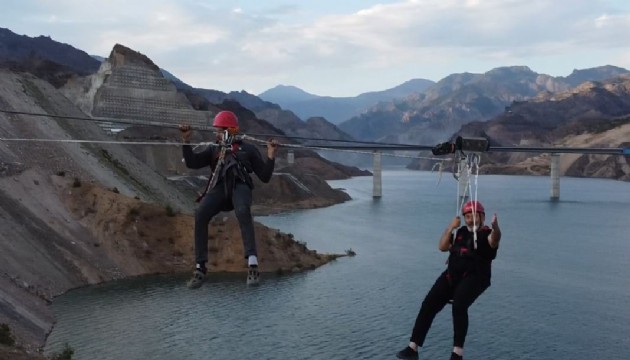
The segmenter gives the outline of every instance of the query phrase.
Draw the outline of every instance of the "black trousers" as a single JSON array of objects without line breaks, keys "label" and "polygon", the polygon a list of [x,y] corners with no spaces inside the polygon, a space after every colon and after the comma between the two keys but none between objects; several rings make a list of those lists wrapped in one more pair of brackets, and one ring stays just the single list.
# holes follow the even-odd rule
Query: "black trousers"
[{"label": "black trousers", "polygon": [[195,213],[195,261],[199,264],[205,264],[208,260],[208,224],[213,217],[226,208],[226,202],[230,202],[233,206],[237,219],[238,219],[246,258],[251,255],[257,255],[253,219],[251,214],[252,194],[251,188],[246,184],[238,181],[234,186],[230,199],[227,197],[223,183],[220,183],[211,190],[204,196]]},{"label": "black trousers", "polygon": [[463,348],[468,328],[468,309],[478,297],[490,286],[490,282],[488,278],[470,274],[455,282],[451,283],[445,270],[437,279],[423,301],[414,326],[410,340],[419,346],[423,346],[425,339],[435,317],[452,298],[452,313],[454,337],[452,345]]}]

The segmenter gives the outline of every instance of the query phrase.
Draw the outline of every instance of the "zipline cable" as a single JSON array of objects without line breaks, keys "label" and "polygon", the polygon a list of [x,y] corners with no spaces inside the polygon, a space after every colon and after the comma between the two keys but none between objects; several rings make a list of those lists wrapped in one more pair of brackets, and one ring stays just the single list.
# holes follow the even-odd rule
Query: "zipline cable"
[{"label": "zipline cable", "polygon": [[[68,139],[55,139],[33,138],[4,138],[0,137],[0,142],[34,142],[53,143],[102,144],[133,145],[166,146],[180,146],[184,145],[199,146],[220,146],[219,144],[206,142],[195,143],[173,142],[137,141],[96,140]],[[279,144],[280,147],[314,150],[337,151],[359,154],[373,155],[374,151],[363,151],[347,149],[328,149],[324,147],[315,147],[296,144]],[[422,159],[438,161],[442,161],[447,160],[440,158],[388,153],[383,153],[380,155],[385,156],[401,158]],[[266,140],[262,140],[249,136],[243,137],[265,145]]]},{"label": "zipline cable", "polygon": [[[342,142],[362,144],[365,145],[310,145],[304,148],[315,150],[358,150],[356,151],[379,150],[415,151],[428,150],[432,150],[435,146],[404,144],[399,144],[367,142],[348,140],[295,137],[286,135],[274,134],[250,134],[256,136],[269,136],[316,141],[329,142]],[[588,148],[566,147],[511,147],[489,146],[486,152],[504,152],[547,153],[577,153],[586,154],[619,155],[630,156],[630,148]],[[107,118],[94,118],[46,114],[25,112],[0,109],[0,112],[9,114],[79,120],[139,125],[144,126],[152,126],[170,128],[177,128],[180,126],[175,124],[159,122],[136,120],[126,120]],[[201,130],[211,130],[212,127],[198,127],[192,127]]]},{"label": "zipline cable", "polygon": [[[84,117],[46,114],[42,113],[36,113],[8,110],[0,109],[0,112],[15,115],[23,115],[39,117],[47,117],[71,120],[76,120],[89,121],[99,123],[115,123],[131,125],[170,128],[178,129],[180,125],[171,123],[139,120],[95,117]],[[276,134],[265,133],[261,134],[257,133],[247,133],[253,136],[285,138],[299,140],[303,140],[325,142],[330,142],[351,143],[390,146],[409,146],[411,147],[416,146],[411,144],[385,143],[369,141],[350,140],[338,139],[327,139]],[[191,126],[192,129],[206,131],[215,129],[211,126]]]}]

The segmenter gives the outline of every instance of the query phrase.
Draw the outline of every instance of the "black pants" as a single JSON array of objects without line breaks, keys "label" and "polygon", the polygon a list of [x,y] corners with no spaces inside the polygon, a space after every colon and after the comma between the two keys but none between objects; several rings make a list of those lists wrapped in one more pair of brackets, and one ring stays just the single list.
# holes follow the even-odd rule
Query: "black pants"
[{"label": "black pants", "polygon": [[490,285],[489,279],[471,274],[452,284],[449,280],[445,271],[438,278],[426,296],[422,303],[421,308],[417,317],[410,340],[419,346],[423,346],[426,336],[436,315],[441,311],[448,302],[452,299],[452,313],[454,337],[453,345],[457,347],[463,347],[467,333],[468,327],[468,309],[472,304]]},{"label": "black pants", "polygon": [[232,204],[237,218],[239,222],[245,254],[245,258],[251,255],[257,255],[253,219],[251,213],[252,195],[252,191],[248,185],[238,181],[235,185],[230,198],[227,197],[223,183],[218,184],[204,196],[195,213],[195,261],[199,264],[205,264],[208,260],[208,224],[213,217],[225,209],[229,201]]}]

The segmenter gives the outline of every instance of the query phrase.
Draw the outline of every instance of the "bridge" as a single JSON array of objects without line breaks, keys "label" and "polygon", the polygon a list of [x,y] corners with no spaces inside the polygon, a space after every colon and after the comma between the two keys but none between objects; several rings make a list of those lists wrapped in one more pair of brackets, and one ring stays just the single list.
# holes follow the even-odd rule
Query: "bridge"
[{"label": "bridge", "polygon": [[[457,141],[451,144],[445,143],[439,145],[452,145],[449,151],[439,155],[460,153],[459,169],[463,169],[466,165],[466,158],[462,157],[463,154],[473,154],[479,156],[482,152],[550,153],[550,175],[551,181],[550,200],[555,201],[560,200],[560,154],[591,154],[625,156],[630,156],[630,148],[589,148],[567,147],[511,147],[489,146],[486,138],[463,138],[463,143],[458,145]],[[342,145],[308,146],[312,149],[332,150],[330,149],[346,150],[369,151],[373,153],[373,198],[382,198],[382,151],[432,151],[435,156],[436,146],[403,144],[397,145],[388,144],[386,145]],[[469,180],[467,174],[461,170],[458,177],[459,194],[465,194],[466,186]],[[291,151],[289,151],[289,162],[292,157]]]}]

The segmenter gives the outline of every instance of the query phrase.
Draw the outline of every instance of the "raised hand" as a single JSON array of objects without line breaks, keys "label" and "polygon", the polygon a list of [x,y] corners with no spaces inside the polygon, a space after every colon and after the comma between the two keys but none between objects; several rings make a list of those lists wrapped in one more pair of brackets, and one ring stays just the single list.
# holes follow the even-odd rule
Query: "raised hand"
[{"label": "raised hand", "polygon": [[272,138],[267,141],[267,151],[268,157],[269,159],[273,159],[275,158],[275,154],[277,150],[278,145],[278,141],[277,140]]},{"label": "raised hand", "polygon": [[461,220],[459,216],[456,216],[452,221],[449,227],[451,230],[451,231],[458,228],[460,226],[461,222]]},{"label": "raised hand", "polygon": [[181,131],[182,135],[182,141],[185,143],[189,143],[192,133],[191,125],[183,124],[179,126],[179,130]]}]

